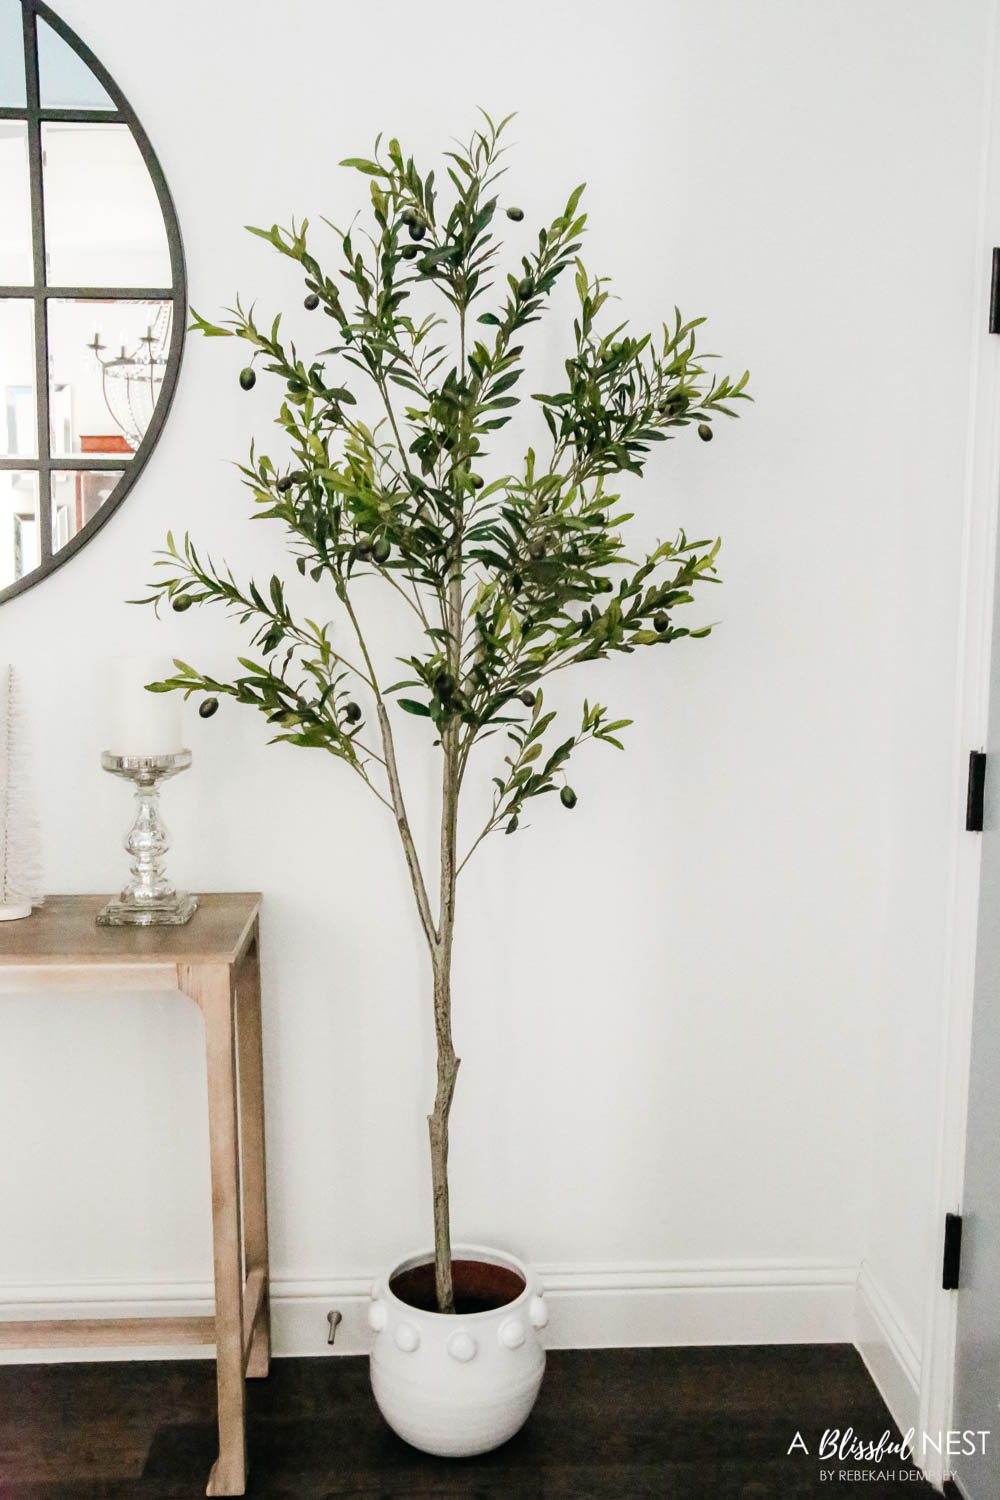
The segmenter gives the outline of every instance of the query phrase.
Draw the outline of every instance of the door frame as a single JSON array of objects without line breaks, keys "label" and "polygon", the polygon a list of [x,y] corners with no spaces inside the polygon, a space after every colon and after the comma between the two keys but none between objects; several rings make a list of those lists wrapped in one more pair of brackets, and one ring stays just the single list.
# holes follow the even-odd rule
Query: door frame
[{"label": "door frame", "polygon": [[[957,1295],[940,1288],[945,1213],[962,1211],[980,879],[981,838],[964,830],[969,751],[986,748],[994,609],[1000,606],[1000,579],[994,576],[1000,504],[1000,336],[988,334],[993,246],[1000,246],[1000,48],[997,43],[1000,0],[993,0],[982,130],[977,244],[974,250],[976,292],[970,341],[971,364],[963,504],[963,536],[955,683],[950,849],[945,920],[945,946],[938,1034],[936,1149],[925,1261],[930,1269],[924,1309],[919,1401],[919,1430],[935,1435],[952,1427],[957,1327]],[[946,1464],[932,1453],[924,1472],[940,1488]]]}]

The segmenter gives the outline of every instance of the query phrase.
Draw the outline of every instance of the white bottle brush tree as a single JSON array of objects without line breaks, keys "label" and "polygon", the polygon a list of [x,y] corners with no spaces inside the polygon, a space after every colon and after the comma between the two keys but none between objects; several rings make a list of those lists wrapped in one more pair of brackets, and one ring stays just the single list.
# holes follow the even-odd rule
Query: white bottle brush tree
[{"label": "white bottle brush tree", "polygon": [[[224,694],[265,713],[279,740],[324,750],[346,763],[395,820],[426,944],[432,976],[438,1087],[429,1119],[437,1302],[441,1312],[453,1311],[447,1162],[450,1112],[459,1064],[452,1040],[451,975],[457,877],[474,850],[493,831],[517,832],[529,803],[555,792],[565,810],[578,800],[565,775],[575,752],[589,740],[621,748],[619,734],[632,722],[587,699],[576,727],[559,729],[541,686],[555,672],[582,667],[587,676],[610,655],[709,634],[678,622],[697,585],[713,579],[719,542],[665,540],[638,561],[628,559],[621,531],[630,519],[614,489],[619,474],[642,476],[653,445],[689,430],[708,442],[716,414],[734,415],[748,379],[710,378],[694,344],[700,318],[685,323],[677,311],[656,335],[634,336],[625,324],[597,331],[608,296],[606,279],[589,275],[578,257],[585,223],[579,187],[552,223],[529,235],[521,208],[499,202],[501,125],[485,117],[467,147],[446,154],[447,204],[393,139],[371,158],[344,162],[371,179],[368,228],[334,229],[339,265],[325,271],[307,240],[307,225],[252,230],[302,269],[306,308],[330,318],[334,345],[307,357],[238,299],[221,326],[194,314],[193,328],[211,337],[239,336],[255,351],[238,379],[245,390],[255,385],[257,360],[276,383],[277,419],[293,458],[278,464],[252,447],[243,474],[260,516],[282,524],[296,568],[317,586],[313,619],[294,614],[278,574],[260,587],[170,536],[146,604],[223,605],[250,627],[256,655],[240,658],[240,674],[221,682],[184,663],[155,690],[203,694],[199,712],[209,718]],[[489,461],[493,435],[515,418],[528,328],[542,316],[558,279],[574,275],[579,305],[560,389],[531,397],[545,421],[544,452],[527,451],[512,473]],[[434,902],[408,817],[392,727],[397,712],[424,719],[441,764],[439,892]],[[387,672],[370,644],[374,578],[406,602],[413,625]],[[492,788],[492,812],[460,844],[458,807],[475,777]],[[517,242],[509,275],[497,231],[505,217]]]},{"label": "white bottle brush tree", "polygon": [[0,662],[0,921],[30,916],[32,907],[42,902],[40,834],[29,787],[29,757],[24,716],[19,706],[14,667]]}]

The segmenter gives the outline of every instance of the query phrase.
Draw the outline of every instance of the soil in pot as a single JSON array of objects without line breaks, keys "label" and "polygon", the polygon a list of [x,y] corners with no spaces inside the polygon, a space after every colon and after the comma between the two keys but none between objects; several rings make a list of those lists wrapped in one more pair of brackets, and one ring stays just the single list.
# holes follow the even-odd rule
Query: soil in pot
[{"label": "soil in pot", "polygon": [[[472,1260],[452,1260],[452,1273],[455,1307],[457,1314],[472,1314],[493,1311],[514,1301],[525,1289],[524,1279],[508,1267]],[[432,1261],[399,1272],[389,1282],[390,1291],[401,1301],[421,1311],[436,1312],[435,1267]]]}]

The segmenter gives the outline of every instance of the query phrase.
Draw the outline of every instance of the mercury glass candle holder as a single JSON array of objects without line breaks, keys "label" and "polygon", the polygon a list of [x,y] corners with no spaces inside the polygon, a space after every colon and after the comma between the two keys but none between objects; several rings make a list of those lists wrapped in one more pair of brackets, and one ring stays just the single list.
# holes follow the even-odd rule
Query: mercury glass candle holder
[{"label": "mercury glass candle holder", "polygon": [[159,791],[161,783],[188,768],[193,760],[189,749],[173,753],[154,756],[120,756],[106,751],[102,753],[101,763],[104,770],[134,784],[136,809],[134,821],[124,841],[124,846],[132,861],[130,868],[132,878],[121,891],[120,896],[109,901],[99,912],[96,920],[99,925],[178,925],[188,922],[198,906],[197,897],[175,889],[165,873],[164,861],[171,839],[159,813]]}]

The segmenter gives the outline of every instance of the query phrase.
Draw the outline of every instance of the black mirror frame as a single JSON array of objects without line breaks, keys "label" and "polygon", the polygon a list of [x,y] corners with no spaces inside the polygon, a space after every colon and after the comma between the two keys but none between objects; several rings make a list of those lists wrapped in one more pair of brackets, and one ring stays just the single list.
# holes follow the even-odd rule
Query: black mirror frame
[{"label": "black mirror frame", "polygon": [[[26,84],[26,107],[0,107],[0,119],[27,121],[33,255],[33,285],[20,287],[0,285],[0,298],[30,300],[35,304],[34,334],[37,458],[0,458],[0,469],[38,473],[40,566],[0,590],[0,604],[32,587],[71,559],[108,520],[128,494],[148,460],[166,420],[177,383],[187,319],[186,273],[178,218],[159,161],[130,103],[90,49],[42,0],[21,0]],[[165,225],[171,268],[171,288],[50,287],[46,281],[41,135],[43,121],[125,123],[133,135],[154,186]],[[39,304],[61,297],[85,297],[97,294],[107,299],[172,301],[173,305],[171,339],[163,382],[149,425],[132,458],[90,456],[52,459],[49,419],[48,318],[37,316]],[[87,65],[115,104],[114,110],[44,108],[40,106],[36,20],[40,16]],[[52,550],[51,489],[49,477],[52,471],[124,471],[112,493],[80,531],[54,554]]]}]

